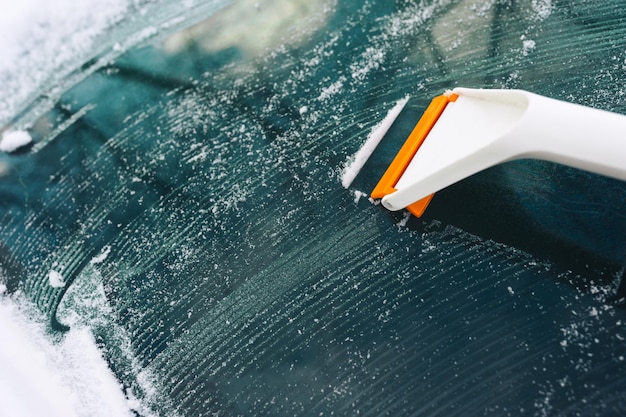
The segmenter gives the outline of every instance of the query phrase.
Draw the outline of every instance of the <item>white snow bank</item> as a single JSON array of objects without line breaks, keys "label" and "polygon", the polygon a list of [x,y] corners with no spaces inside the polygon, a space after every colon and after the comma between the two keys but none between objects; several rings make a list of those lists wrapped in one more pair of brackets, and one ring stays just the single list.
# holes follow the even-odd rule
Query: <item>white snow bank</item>
[{"label": "white snow bank", "polygon": [[25,131],[9,131],[4,133],[3,133],[0,139],[0,151],[7,152],[13,152],[22,147],[30,143],[32,139],[29,133]]},{"label": "white snow bank", "polygon": [[80,417],[131,416],[130,407],[119,383],[111,372],[97,347],[92,335],[86,327],[70,330],[61,341],[55,343],[50,335],[45,333],[45,326],[28,318],[23,310],[25,302],[17,304],[14,300],[0,295],[0,416],[25,417],[41,416],[54,417]]}]

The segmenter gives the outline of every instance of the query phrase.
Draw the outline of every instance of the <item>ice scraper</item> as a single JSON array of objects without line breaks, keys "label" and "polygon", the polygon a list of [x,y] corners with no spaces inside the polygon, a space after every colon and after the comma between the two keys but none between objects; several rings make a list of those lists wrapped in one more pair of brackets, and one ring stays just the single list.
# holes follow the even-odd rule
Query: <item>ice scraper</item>
[{"label": "ice scraper", "polygon": [[423,214],[434,193],[491,166],[516,159],[531,158],[551,161],[626,181],[626,116],[553,99],[521,90],[456,88],[434,99],[372,192],[370,197],[381,200],[386,209],[394,211],[405,208],[418,217]]}]

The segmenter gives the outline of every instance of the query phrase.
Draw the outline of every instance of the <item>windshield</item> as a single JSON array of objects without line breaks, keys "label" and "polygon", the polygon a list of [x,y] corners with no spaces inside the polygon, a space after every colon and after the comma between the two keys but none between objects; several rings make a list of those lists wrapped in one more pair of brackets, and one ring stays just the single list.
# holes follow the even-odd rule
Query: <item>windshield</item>
[{"label": "windshield", "polygon": [[[343,171],[373,129],[400,100],[408,98],[406,112],[414,125],[432,97],[452,87],[519,88],[563,100],[626,114],[626,96],[619,81],[626,75],[626,38],[622,30],[626,12],[619,1],[554,3],[549,1],[321,1],[241,1],[190,6],[196,11],[136,24],[131,42],[120,28],[88,62],[49,85],[42,84],[22,111],[15,102],[3,132],[27,132],[31,143],[0,154],[0,279],[10,297],[19,294],[36,304],[58,335],[75,327],[89,328],[126,395],[143,404],[134,411],[143,415],[482,415],[623,414],[625,311],[611,302],[626,264],[626,183],[554,164],[528,160],[505,163],[438,192],[423,218],[389,212],[372,200],[362,185],[375,176],[368,170],[349,188],[342,187]],[[392,132],[380,151],[393,153],[404,137]]]}]

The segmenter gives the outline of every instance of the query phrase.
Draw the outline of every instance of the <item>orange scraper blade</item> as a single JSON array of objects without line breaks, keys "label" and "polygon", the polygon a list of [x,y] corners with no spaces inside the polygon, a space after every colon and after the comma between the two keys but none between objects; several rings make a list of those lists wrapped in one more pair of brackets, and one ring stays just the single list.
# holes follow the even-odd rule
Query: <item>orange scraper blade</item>
[{"label": "orange scraper blade", "polygon": [[[431,130],[446,107],[448,103],[453,102],[458,98],[458,94],[444,94],[433,99],[421,118],[392,162],[377,184],[371,194],[371,198],[381,198],[396,191],[395,186],[416,154],[419,148],[428,135]],[[417,217],[421,217],[431,200],[434,194],[431,195],[409,205],[405,208]]]}]

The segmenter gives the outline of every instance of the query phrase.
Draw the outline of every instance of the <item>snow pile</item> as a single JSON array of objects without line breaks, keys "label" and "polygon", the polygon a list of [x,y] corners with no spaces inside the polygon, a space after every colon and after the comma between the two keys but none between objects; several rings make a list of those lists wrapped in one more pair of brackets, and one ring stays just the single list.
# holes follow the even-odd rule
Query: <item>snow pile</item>
[{"label": "snow pile", "polygon": [[0,151],[7,152],[13,152],[22,147],[31,143],[32,139],[29,133],[25,131],[10,131],[2,134],[0,141]]},{"label": "snow pile", "polygon": [[46,331],[44,324],[35,321],[29,317],[27,302],[0,297],[0,415],[18,417],[46,416],[51,417],[80,417],[131,416],[130,405],[123,393],[122,388],[111,372],[101,354],[92,335],[87,328],[78,328],[70,330],[61,340],[55,343]]},{"label": "snow pile", "polygon": [[[96,267],[108,257],[112,247],[106,246],[99,255],[95,256],[85,270],[69,287],[57,311],[59,320],[70,327],[70,333],[83,329],[87,329],[90,335],[98,335],[97,338],[109,353],[108,360],[119,375],[124,375],[124,394],[126,398],[125,405],[137,415],[144,417],[170,416],[178,417],[169,400],[163,395],[160,382],[152,371],[143,367],[133,352],[131,338],[124,327],[116,322],[116,314],[107,300],[101,276]],[[96,404],[101,398],[94,398],[90,390],[86,392],[79,391],[82,399]],[[91,379],[87,378],[81,384],[89,386]],[[83,373],[76,373],[77,385]],[[84,342],[89,344],[89,339]]]},{"label": "snow pile", "polygon": [[361,148],[348,162],[341,176],[341,183],[344,188],[348,188],[351,184],[385,135],[408,101],[409,97],[406,97],[396,102],[395,106],[391,109],[383,120],[373,128],[365,143]]}]

